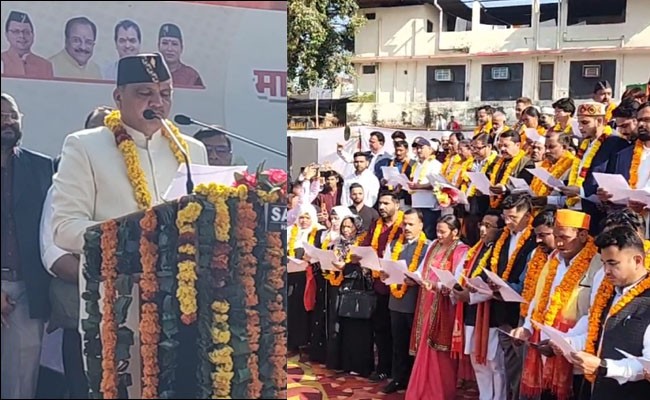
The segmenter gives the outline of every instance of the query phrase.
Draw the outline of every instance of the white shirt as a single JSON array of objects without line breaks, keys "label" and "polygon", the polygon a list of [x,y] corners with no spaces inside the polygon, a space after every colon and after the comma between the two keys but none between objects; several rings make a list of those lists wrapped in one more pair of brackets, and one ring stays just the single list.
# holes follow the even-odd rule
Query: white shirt
[{"label": "white shirt", "polygon": [[[551,295],[555,292],[555,289],[559,286],[567,271],[568,267],[563,257],[556,253],[555,256],[559,258],[560,262],[553,280],[550,291]],[[534,296],[530,303],[527,316],[525,318],[523,326],[526,329],[530,332],[534,331],[531,322],[532,316],[537,306],[536,301],[536,297]],[[545,340],[549,338],[543,332],[541,333],[542,337],[541,340]]]},{"label": "white shirt", "polygon": [[353,206],[353,204],[350,198],[350,185],[353,183],[358,183],[363,187],[364,193],[364,204],[368,207],[373,207],[377,200],[380,188],[380,184],[379,181],[370,168],[368,168],[358,175],[356,172],[349,176],[344,180],[343,191],[341,197],[341,205],[347,207]]},{"label": "white shirt", "polygon": [[[377,162],[382,159],[386,158],[390,159],[394,157],[389,153],[384,150],[383,146],[378,153],[371,152],[372,157],[369,163],[368,169],[374,173],[374,168]],[[353,163],[353,154],[343,150],[337,152],[338,156],[345,162],[349,164]]]},{"label": "white shirt", "polygon": [[[414,169],[412,182],[425,185],[431,185],[428,176],[432,174],[440,174],[442,165],[439,161],[434,158],[421,162],[419,160]],[[432,190],[428,189],[429,190],[414,190],[412,193],[412,208],[426,208],[438,210],[439,206]]]},{"label": "white shirt", "polygon": [[642,154],[638,171],[638,180],[637,189],[650,189],[650,148],[644,146]]},{"label": "white shirt", "polygon": [[64,255],[69,253],[54,244],[54,235],[52,227],[52,215],[53,211],[52,206],[52,199],[53,187],[50,187],[46,196],[43,207],[40,228],[40,245],[41,259],[44,267],[47,272],[54,277],[56,277],[56,273],[52,272],[52,268],[55,262]]}]

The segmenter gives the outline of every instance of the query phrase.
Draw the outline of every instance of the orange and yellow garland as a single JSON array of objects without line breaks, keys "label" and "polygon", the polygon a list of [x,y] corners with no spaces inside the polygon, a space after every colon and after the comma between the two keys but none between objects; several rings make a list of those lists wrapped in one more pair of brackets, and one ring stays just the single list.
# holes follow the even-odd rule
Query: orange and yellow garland
[{"label": "orange and yellow garland", "polygon": [[[563,155],[554,163],[546,159],[542,163],[541,167],[549,172],[554,178],[558,179],[564,175],[572,166],[576,157],[569,151],[565,151]],[[552,190],[536,176],[530,185],[532,191],[538,196],[547,196]]]},{"label": "orange and yellow garland", "polygon": [[[533,229],[530,223],[523,232],[518,240],[514,251],[509,258],[505,269],[501,277],[505,281],[507,281],[514,265],[514,262],[525,243],[531,235]],[[510,229],[506,227],[497,241],[490,261],[491,271],[498,275],[499,260],[502,248],[505,242],[510,235]]]},{"label": "orange and yellow garland", "polygon": [[[294,225],[291,230],[289,239],[287,247],[287,255],[290,257],[295,257],[295,247],[299,231],[300,230],[298,226]],[[308,239],[308,244],[313,245],[315,240],[315,236],[318,230],[315,226],[310,232]]]},{"label": "orange and yellow garland", "polygon": [[118,399],[117,382],[118,384],[117,373],[116,348],[117,342],[117,324],[114,307],[117,296],[116,287],[115,285],[117,276],[117,258],[116,253],[118,240],[117,227],[117,222],[113,220],[108,220],[102,224],[101,247],[102,260],[101,267],[101,274],[104,285],[104,293],[102,307],[102,318],[100,328],[101,332],[102,356],[101,364],[102,368],[102,375],[100,389],[104,399]]},{"label": "orange and yellow garland", "polygon": [[[614,293],[614,287],[606,278],[599,287],[588,317],[588,328],[585,352],[595,356],[597,355],[597,345],[599,340],[601,329],[605,324],[601,325],[603,313]],[[619,299],[617,303],[612,305],[607,315],[607,319],[614,316],[639,295],[650,289],[650,275],[646,275],[646,277]],[[584,376],[591,382],[594,382],[596,377],[594,374]]]},{"label": "orange and yellow garland", "polygon": [[[589,152],[587,150],[591,142],[587,139],[582,142],[573,161],[569,178],[569,186],[576,186],[581,188],[591,166],[593,159],[602,145],[609,135],[609,133],[603,132],[596,140]],[[566,204],[573,207],[579,201],[579,197],[575,196],[567,199]],[[584,161],[581,168],[580,165],[584,157]]]},{"label": "orange and yellow garland", "polygon": [[[115,110],[105,117],[104,122],[107,128],[111,130],[115,136],[116,143],[125,160],[127,173],[130,182],[133,187],[136,201],[140,210],[145,210],[152,206],[152,200],[151,193],[149,192],[147,179],[141,166],[137,148],[133,139],[126,131],[121,120],[121,115],[119,110]],[[169,135],[173,134],[174,136],[183,147],[189,154],[188,146],[179,131],[172,122],[166,121],[172,130],[171,134],[162,128],[162,135],[169,139]],[[169,140],[170,147],[175,157],[179,164],[184,163],[184,157],[180,150],[176,145],[174,140]]]},{"label": "orange and yellow garland", "polygon": [[[528,265],[522,292],[522,297],[527,301],[520,304],[520,316],[525,318],[527,316],[530,303],[534,297],[538,279],[543,268],[547,262],[549,257],[540,247],[537,247],[534,255]],[[554,254],[550,255],[554,257]]]},{"label": "orange and yellow garland", "polygon": [[[408,267],[409,272],[415,272],[418,268],[421,255],[427,240],[426,236],[422,231],[417,240],[417,244]],[[397,261],[404,248],[405,236],[404,231],[397,241],[395,247],[392,252],[391,257],[392,261]],[[391,294],[396,298],[401,299],[406,293],[408,289],[408,286],[404,284],[399,285],[397,284],[391,284],[390,287]]]},{"label": "orange and yellow garland", "polygon": [[275,388],[286,388],[287,382],[287,375],[285,369],[287,362],[287,341],[286,330],[284,323],[288,317],[284,306],[282,294],[285,286],[284,279],[286,271],[283,264],[284,247],[280,236],[280,232],[267,232],[267,250],[265,256],[265,260],[269,263],[270,267],[267,277],[267,281],[272,288],[278,292],[275,299],[269,301],[267,307],[270,313],[269,317],[272,323],[271,332],[274,338],[272,350],[269,357],[273,370],[271,374],[271,379]]},{"label": "orange and yellow garland", "polygon": [[637,140],[634,147],[632,160],[630,170],[629,184],[631,189],[636,189],[637,187],[639,176],[639,170],[641,158],[643,151],[644,144],[642,140]]},{"label": "orange and yellow garland", "polygon": [[[379,218],[376,223],[371,242],[371,246],[377,254],[379,254],[378,250],[379,246],[379,237],[382,233],[384,224],[383,219]],[[404,213],[403,211],[398,211],[397,218],[393,224],[386,242],[388,244],[392,243],[393,240],[401,226],[403,221]],[[380,277],[380,273],[377,271],[372,271],[373,278],[377,279]]]},{"label": "orange and yellow garland", "polygon": [[[491,185],[495,186],[498,184],[502,185],[506,185],[511,174],[516,165],[525,157],[526,153],[525,151],[521,150],[516,156],[511,159],[506,168],[504,172],[500,181],[496,182],[498,172],[501,168],[504,162],[504,158],[500,158],[495,164],[492,170],[492,174],[490,178]],[[490,195],[490,207],[495,208],[499,207],[503,197],[502,195],[498,196]]]},{"label": "orange and yellow garland", "polygon": [[178,211],[176,225],[179,230],[178,252],[179,256],[177,277],[178,281],[177,296],[180,306],[182,322],[186,325],[190,325],[196,320],[197,304],[197,291],[195,286],[197,279],[197,264],[196,259],[197,255],[196,240],[197,242],[195,224],[202,211],[202,207],[199,203],[191,201],[185,207]]},{"label": "orange and yellow garland", "polygon": [[142,269],[142,275],[139,283],[141,299],[141,317],[139,327],[141,345],[140,350],[142,362],[142,399],[158,399],[158,377],[160,370],[158,364],[158,346],[161,328],[159,323],[158,310],[157,304],[153,301],[158,289],[158,284],[156,274],[156,264],[158,257],[158,246],[152,241],[158,224],[154,209],[148,209],[140,221],[141,232],[140,245],[140,253]]},{"label": "orange and yellow garland", "polygon": [[562,129],[561,125],[559,122],[553,127],[553,131],[556,132],[561,132],[568,135],[571,134],[572,130],[572,126],[571,125],[570,120],[568,120],[566,125],[564,129]]}]

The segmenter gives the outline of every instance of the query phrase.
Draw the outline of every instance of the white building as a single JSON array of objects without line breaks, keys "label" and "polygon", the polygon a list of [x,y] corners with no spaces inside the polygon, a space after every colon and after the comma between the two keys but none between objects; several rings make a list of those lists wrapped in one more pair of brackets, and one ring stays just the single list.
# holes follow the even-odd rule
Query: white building
[{"label": "white building", "polygon": [[514,99],[524,95],[540,105],[549,105],[558,98],[570,96],[578,101],[590,99],[596,81],[607,79],[614,85],[614,96],[619,99],[627,84],[647,83],[650,76],[650,0],[449,0],[407,1],[359,0],[360,12],[368,20],[356,36],[353,62],[358,75],[356,88],[359,94],[374,94],[375,103],[350,103],[347,108],[348,120],[371,124],[423,126],[426,113],[452,115],[466,126],[474,125],[474,113],[477,106],[486,104],[501,107],[514,117]]}]

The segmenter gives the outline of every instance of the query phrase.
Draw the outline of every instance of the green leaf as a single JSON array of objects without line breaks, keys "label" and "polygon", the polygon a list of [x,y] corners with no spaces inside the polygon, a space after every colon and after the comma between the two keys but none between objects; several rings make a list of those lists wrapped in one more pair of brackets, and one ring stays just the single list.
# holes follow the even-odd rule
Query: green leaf
[{"label": "green leaf", "polygon": [[128,309],[133,299],[129,296],[121,296],[116,299],[114,306],[115,318],[118,325],[121,325],[125,323],[127,317]]},{"label": "green leaf", "polygon": [[247,382],[252,378],[250,370],[247,368],[244,369],[241,369],[237,370],[233,379],[233,383],[236,384]]},{"label": "green leaf", "polygon": [[123,296],[127,296],[132,294],[133,280],[132,275],[120,274],[115,281],[115,285],[118,295]]}]

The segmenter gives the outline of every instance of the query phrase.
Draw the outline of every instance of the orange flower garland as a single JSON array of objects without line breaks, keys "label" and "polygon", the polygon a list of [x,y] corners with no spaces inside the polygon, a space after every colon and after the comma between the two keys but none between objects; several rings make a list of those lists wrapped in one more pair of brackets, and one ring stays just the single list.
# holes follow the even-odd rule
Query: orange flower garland
[{"label": "orange flower garland", "polygon": [[[344,278],[342,271],[329,271],[323,270],[323,277],[333,286],[340,286]],[[321,245],[321,249],[325,250],[329,250],[330,238],[328,234],[326,238]]]},{"label": "orange flower garland", "polygon": [[530,303],[534,297],[538,279],[543,268],[547,262],[549,255],[543,252],[540,247],[537,247],[534,255],[528,265],[522,292],[522,297],[527,301],[520,304],[520,316],[524,318],[527,316]]},{"label": "orange flower garland", "polygon": [[[490,181],[492,186],[496,186],[498,184],[504,185],[507,183],[510,176],[514,168],[523,158],[526,154],[526,152],[522,150],[516,156],[511,159],[506,168],[500,181],[497,184],[496,180],[498,172],[501,168],[505,160],[501,157],[495,164],[492,170]],[[503,196],[501,195],[498,196],[490,195],[490,208],[497,208],[501,203]]]},{"label": "orange flower garland", "polygon": [[102,375],[100,389],[104,399],[118,399],[117,382],[117,365],[116,356],[117,334],[117,325],[114,307],[117,296],[116,288],[115,284],[117,276],[117,258],[116,253],[118,240],[117,227],[117,222],[113,220],[109,220],[102,224],[101,247],[102,261],[101,268],[101,274],[104,284],[104,293],[102,307],[101,336],[102,352],[102,358],[101,362],[102,370]]},{"label": "orange flower garland", "polygon": [[140,246],[140,253],[142,269],[142,274],[139,284],[142,302],[139,329],[141,340],[141,346],[140,350],[142,362],[142,399],[154,399],[159,397],[157,391],[159,370],[158,361],[158,345],[160,333],[160,329],[157,304],[153,300],[158,290],[158,284],[156,274],[156,264],[158,257],[158,247],[153,241],[157,223],[156,213],[151,208],[145,212],[140,222],[141,231]]},{"label": "orange flower garland", "polygon": [[[570,152],[566,151],[558,161],[554,163],[547,160],[543,161],[542,167],[548,171],[552,176],[558,179],[567,172],[572,165],[576,157]],[[534,177],[530,187],[532,191],[538,196],[547,196],[551,192],[551,188],[546,185],[539,178]]]},{"label": "orange flower garland", "polygon": [[633,152],[633,156],[630,169],[629,178],[630,189],[636,189],[637,187],[639,175],[639,170],[641,158],[643,151],[644,144],[641,140],[637,140]]},{"label": "orange flower garland", "polygon": [[547,278],[544,282],[544,286],[532,315],[532,319],[539,323],[543,323],[544,319],[544,314],[546,310],[546,306],[548,302],[551,295],[551,289],[553,281],[552,277],[554,278],[556,274],[560,263],[559,256],[553,256],[548,263],[547,261],[548,269]]},{"label": "orange flower garland", "polygon": [[287,380],[287,375],[285,371],[285,367],[287,362],[287,339],[284,328],[284,323],[287,318],[282,296],[284,285],[284,279],[285,271],[282,261],[284,253],[284,249],[279,232],[267,232],[267,249],[265,258],[271,267],[267,278],[271,287],[278,292],[274,300],[270,300],[267,307],[270,312],[270,319],[273,324],[271,330],[274,338],[273,347],[269,357],[274,370],[271,374],[271,379],[275,388],[286,388]]},{"label": "orange flower garland", "polygon": [[[518,241],[515,249],[512,255],[509,257],[508,262],[501,278],[505,281],[507,281],[514,265],[514,261],[521,250],[525,243],[531,235],[533,229],[530,223],[522,233]],[[510,229],[506,227],[497,241],[495,245],[490,263],[492,272],[497,273],[498,269],[499,259],[503,245],[510,234]]]},{"label": "orange flower garland", "polygon": [[259,312],[253,308],[258,305],[259,301],[256,290],[254,277],[257,271],[257,260],[252,253],[257,243],[255,235],[255,229],[257,222],[257,217],[252,204],[245,201],[240,201],[237,206],[237,224],[235,235],[240,255],[238,276],[245,294],[245,300],[247,323],[246,330],[248,337],[248,344],[251,353],[248,357],[247,365],[251,376],[247,394],[247,398],[260,398],[263,385],[259,378],[259,359],[257,354],[261,332]]},{"label": "orange flower garland", "polygon": [[[384,223],[383,219],[379,218],[376,223],[371,242],[371,246],[377,254],[379,254],[378,250],[379,244],[379,237],[382,232]],[[397,219],[393,224],[386,243],[388,244],[392,242],[397,233],[401,226],[403,219],[404,215],[404,211],[398,211]],[[380,277],[379,271],[372,271],[372,276],[376,279]]]},{"label": "orange flower garland", "polygon": [[[585,352],[595,356],[597,355],[597,345],[599,341],[601,329],[605,324],[601,325],[603,313],[614,293],[614,287],[606,278],[599,287],[588,317],[588,331]],[[617,303],[611,306],[606,319],[614,316],[639,295],[650,289],[650,275],[646,275],[646,277],[619,299]],[[595,381],[595,375],[584,375],[591,382]]]},{"label": "orange flower garland", "polygon": [[[426,236],[422,231],[417,240],[417,245],[408,268],[409,272],[415,272],[418,268],[421,255],[427,240]],[[404,284],[399,285],[395,284],[391,284],[390,287],[391,294],[396,298],[401,299],[406,293],[408,289],[408,286]],[[391,259],[396,262],[403,250],[403,246],[406,239],[403,232],[396,244],[392,252]]]}]

